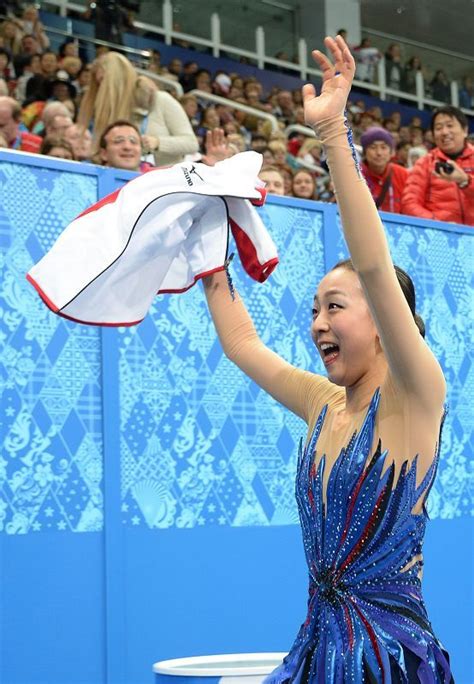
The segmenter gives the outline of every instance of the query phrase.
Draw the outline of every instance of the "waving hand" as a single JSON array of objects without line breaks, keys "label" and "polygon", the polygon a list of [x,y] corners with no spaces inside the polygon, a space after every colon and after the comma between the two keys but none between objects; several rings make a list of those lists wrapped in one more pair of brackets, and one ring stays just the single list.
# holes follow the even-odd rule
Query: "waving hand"
[{"label": "waving hand", "polygon": [[303,88],[303,97],[305,120],[308,125],[314,126],[323,120],[338,114],[343,114],[354,76],[355,72],[355,63],[346,42],[338,35],[336,38],[326,37],[324,43],[331,53],[334,64],[320,50],[314,50],[312,54],[314,59],[323,73],[323,81],[320,95],[317,96],[313,84],[306,84]]}]

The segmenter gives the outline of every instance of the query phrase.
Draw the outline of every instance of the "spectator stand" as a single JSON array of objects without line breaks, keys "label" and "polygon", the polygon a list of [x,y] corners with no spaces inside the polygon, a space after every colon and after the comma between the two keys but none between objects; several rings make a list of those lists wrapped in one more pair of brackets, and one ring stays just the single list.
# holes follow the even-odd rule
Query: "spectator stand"
[{"label": "spectator stand", "polygon": [[[124,52],[134,63],[144,66],[151,50],[160,50],[163,63],[168,63],[174,58],[179,58],[183,61],[198,61],[199,67],[213,72],[219,70],[238,73],[242,77],[256,77],[269,92],[274,87],[291,90],[300,89],[306,80],[300,77],[274,71],[269,71],[250,64],[240,63],[228,57],[216,57],[208,53],[168,44],[146,37],[127,33],[123,34],[124,44],[119,46],[93,37],[94,29],[92,24],[83,20],[71,19],[43,11],[41,15],[46,27],[46,31],[51,41],[52,49],[57,49],[66,37],[75,37],[84,46],[89,59],[94,59],[95,47],[101,45]],[[365,102],[366,107],[381,106],[384,116],[388,117],[393,111],[399,111],[402,116],[402,124],[408,123],[414,115],[420,116],[423,126],[428,129],[431,115],[430,111],[417,109],[397,102],[387,102],[364,92],[358,92],[357,97]],[[279,64],[282,69],[290,65],[294,71],[297,65],[270,58],[265,58],[270,63]],[[373,91],[376,87],[366,83],[354,81],[361,89]],[[146,75],[164,83],[167,90],[169,78],[165,83],[162,77],[146,71]],[[149,29],[153,27],[160,36],[160,28],[136,22],[137,28]],[[407,99],[409,95],[389,89],[390,93]],[[173,32],[173,36],[181,38],[195,38],[186,34]],[[320,76],[320,72],[315,69],[308,69],[309,74]],[[210,42],[196,37],[195,42],[205,45]],[[228,52],[233,51],[238,52],[236,48],[227,49],[231,46],[221,45]],[[474,119],[470,118],[470,130],[474,133]],[[474,116],[474,111],[464,109],[470,116]],[[256,116],[261,111],[253,109],[251,113]],[[175,85],[168,87],[179,92]],[[428,100],[432,104],[441,104],[432,100]],[[225,103],[229,107],[229,99]]]},{"label": "spectator stand", "polygon": [[442,48],[435,45],[394,35],[389,33],[369,28],[364,28],[362,33],[373,39],[372,43],[377,45],[382,53],[391,45],[395,43],[399,45],[407,63],[410,57],[418,57],[423,65],[422,72],[426,75],[421,78],[421,92],[425,91],[424,102],[430,104],[429,91],[429,84],[432,77],[437,70],[448,70],[455,75],[450,84],[451,94],[451,104],[459,107],[459,91],[457,84],[466,75],[474,72],[474,57]]},{"label": "spectator stand", "polygon": [[[255,51],[253,52],[221,42],[221,25],[218,13],[212,13],[210,20],[210,39],[200,37],[173,30],[173,6],[169,0],[163,0],[163,26],[155,26],[137,21],[133,23],[137,30],[156,34],[172,52],[160,49],[165,57],[171,59],[174,55],[186,59],[196,59],[196,51],[171,45],[176,40],[187,41],[208,52],[207,57],[219,58],[218,65],[214,60],[210,62],[204,59],[205,55],[199,55],[200,68],[223,69],[237,71],[241,74],[257,75],[266,87],[277,85],[284,88],[297,88],[311,76],[320,76],[322,72],[308,65],[308,46],[302,38],[298,42],[298,63],[282,60],[265,54],[265,31],[260,25],[255,31]],[[385,60],[383,55],[377,66],[377,83],[368,83],[361,81],[354,81],[354,86],[364,92],[377,93],[383,103],[389,98],[399,98],[413,102],[414,107],[422,111],[425,106],[439,106],[445,103],[428,98],[425,93],[425,86],[421,72],[417,78],[415,94],[405,92],[386,87]],[[92,23],[66,18],[67,10],[82,11],[86,9],[74,3],[68,3],[63,0],[51,0],[48,4],[59,7],[62,16],[52,15],[58,29],[60,21],[71,22],[75,32],[80,33],[84,23],[88,27],[82,35],[90,35],[94,28]],[[155,40],[135,34],[123,33],[124,46],[140,49],[152,49],[158,47]],[[225,61],[227,54],[253,61],[258,68],[245,69],[251,65],[239,64],[238,69],[235,61],[231,60],[226,65]],[[266,72],[262,75],[265,65],[295,73],[294,79],[287,74]],[[457,81],[451,81],[452,104],[457,106],[459,102]],[[401,105],[397,102],[394,107],[384,107],[384,113],[389,114],[396,109],[403,112]],[[42,19],[47,27],[50,23],[50,13],[42,13]],[[474,110],[462,110],[470,116],[474,116]],[[406,116],[414,114],[407,106]],[[381,104],[376,99],[375,104]],[[63,30],[67,27],[63,23]]]},{"label": "spectator stand", "polygon": [[[94,56],[96,47],[101,45],[124,52],[135,64],[145,65],[150,51],[159,49],[164,63],[168,63],[174,58],[179,58],[183,61],[199,61],[199,67],[213,72],[217,69],[237,73],[243,77],[257,77],[268,91],[275,87],[291,90],[300,89],[304,82],[300,77],[273,71],[267,71],[252,65],[237,62],[227,57],[216,58],[208,53],[161,43],[157,40],[132,34],[124,34],[124,45],[120,46],[93,38],[93,26],[88,22],[76,19],[68,19],[54,14],[42,12],[42,16],[47,26],[47,31],[53,45],[59,46],[65,38],[73,36],[81,42],[90,58]],[[366,108],[381,106],[384,116],[389,117],[392,112],[399,111],[402,117],[402,125],[408,124],[415,115],[420,117],[424,128],[429,128],[431,112],[427,110],[419,110],[398,102],[381,101],[378,97],[358,91],[357,97],[365,102]],[[154,74],[147,70],[137,67],[138,71],[162,84],[166,90],[174,91],[178,97],[183,93],[179,82],[160,75]],[[474,111],[463,109],[469,116],[470,131],[474,134]],[[290,65],[277,59],[265,58],[269,63],[278,64],[282,67]],[[301,126],[297,131],[304,135],[313,136],[312,131]],[[159,28],[137,22],[137,28],[160,30]],[[250,108],[249,113],[261,119],[261,110]],[[402,95],[405,100],[408,95],[388,88],[388,94]],[[435,106],[443,104],[425,97],[426,104]],[[236,103],[230,104],[231,100],[225,100],[225,104],[235,109],[242,109]],[[372,85],[360,82],[361,88],[373,90]],[[188,34],[184,34],[173,32],[173,36],[185,37],[189,38]],[[209,43],[200,38],[196,38],[196,42]],[[310,72],[319,75],[319,71],[313,68]],[[203,100],[208,93],[201,94]],[[290,64],[295,70],[295,64]],[[292,131],[286,129],[287,134]]]}]

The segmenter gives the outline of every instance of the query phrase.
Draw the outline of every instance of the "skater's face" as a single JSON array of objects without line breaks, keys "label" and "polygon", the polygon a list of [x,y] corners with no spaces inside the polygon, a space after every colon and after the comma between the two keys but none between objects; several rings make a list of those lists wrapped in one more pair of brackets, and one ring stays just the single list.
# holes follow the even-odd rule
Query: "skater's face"
[{"label": "skater's face", "polygon": [[345,268],[337,268],[326,275],[321,282],[314,299],[311,334],[320,354],[330,380],[339,386],[352,387],[363,381],[373,368],[378,356],[382,352],[375,324],[372,317],[357,274]]}]

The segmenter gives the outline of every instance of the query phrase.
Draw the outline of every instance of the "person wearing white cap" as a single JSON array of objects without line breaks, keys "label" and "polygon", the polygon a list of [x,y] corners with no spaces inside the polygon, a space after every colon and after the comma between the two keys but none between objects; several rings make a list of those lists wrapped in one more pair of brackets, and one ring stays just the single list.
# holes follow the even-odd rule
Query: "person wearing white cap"
[{"label": "person wearing white cap", "polygon": [[220,71],[215,77],[213,84],[213,89],[216,95],[221,95],[227,97],[229,93],[232,84],[230,76],[226,73]]}]

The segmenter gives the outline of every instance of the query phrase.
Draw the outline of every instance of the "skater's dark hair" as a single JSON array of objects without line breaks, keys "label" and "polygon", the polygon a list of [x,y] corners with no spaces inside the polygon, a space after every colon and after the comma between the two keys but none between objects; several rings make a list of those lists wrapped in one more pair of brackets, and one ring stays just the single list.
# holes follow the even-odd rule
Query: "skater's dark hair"
[{"label": "skater's dark hair", "polygon": [[[423,320],[420,315],[416,312],[416,295],[414,285],[412,280],[408,273],[395,264],[394,267],[398,281],[420,333],[424,339],[425,335],[425,325]],[[339,261],[331,270],[331,271],[341,268],[355,272],[351,259]]]}]

